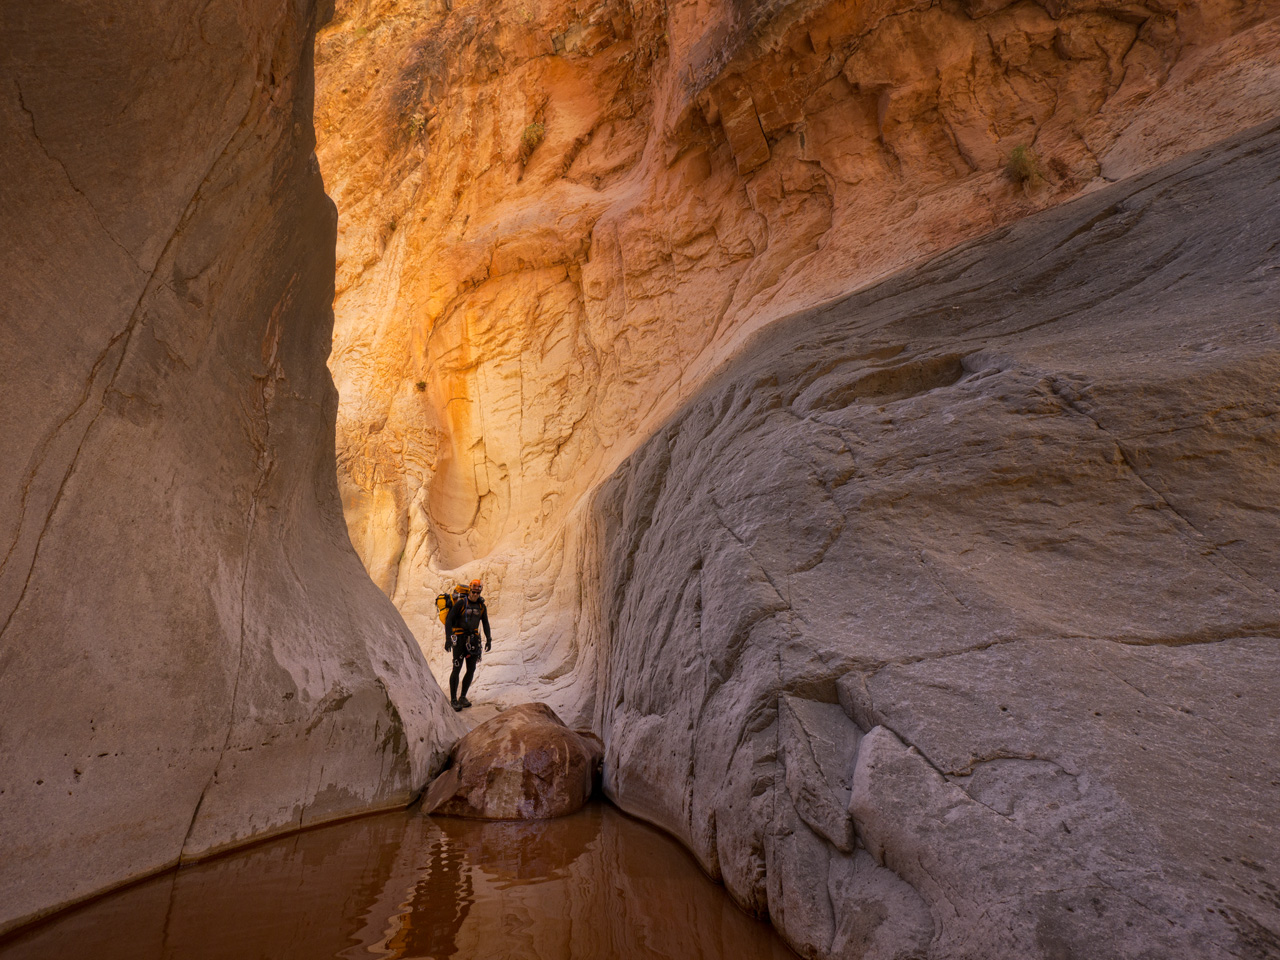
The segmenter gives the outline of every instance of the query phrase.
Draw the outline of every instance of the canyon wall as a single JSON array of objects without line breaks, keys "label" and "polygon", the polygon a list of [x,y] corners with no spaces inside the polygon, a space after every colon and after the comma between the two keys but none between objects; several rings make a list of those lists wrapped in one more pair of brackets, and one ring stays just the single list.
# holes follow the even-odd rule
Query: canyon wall
[{"label": "canyon wall", "polygon": [[1098,0],[596,3],[347,0],[318,38],[317,153],[339,211],[334,372],[342,397],[337,436],[339,483],[353,543],[443,673],[433,596],[456,578],[485,577],[498,639],[478,682],[485,699],[544,699],[574,725],[590,723],[606,738],[606,789],[620,805],[676,834],[746,908],[767,914],[802,955],[851,958],[1270,957],[1278,953],[1275,715],[1267,693],[1277,673],[1277,228],[1280,4]]},{"label": "canyon wall", "polygon": [[335,219],[312,149],[312,3],[161,0],[131,4],[5,2],[0,10],[0,276],[0,437],[0,930],[121,882],[249,839],[407,801],[439,763],[457,731],[415,643],[393,607],[364,574],[343,526],[333,453],[336,395],[325,364],[330,345]]},{"label": "canyon wall", "polygon": [[580,530],[589,493],[757,329],[779,317],[824,302],[968,239],[1261,122],[1280,110],[1280,4],[1273,2],[1130,0],[799,0],[795,2],[471,0],[343,0],[318,39],[317,129],[322,170],[339,209],[335,345],[331,365],[342,396],[337,435],[340,486],[353,541],[371,574],[404,614],[439,674],[446,669],[432,598],[454,578],[484,575],[499,639],[481,677],[486,696],[547,700],[572,723],[590,719],[595,653],[579,640]]},{"label": "canyon wall", "polygon": [[606,741],[606,789],[620,805],[677,835],[744,906],[769,916],[804,957],[1012,960],[1075,957],[1270,959],[1280,955],[1280,716],[1274,694],[1280,664],[1280,124],[1274,122],[1234,141],[1033,217],[852,296],[770,326],[633,455],[596,494],[583,557],[583,640],[599,650],[598,728]]}]

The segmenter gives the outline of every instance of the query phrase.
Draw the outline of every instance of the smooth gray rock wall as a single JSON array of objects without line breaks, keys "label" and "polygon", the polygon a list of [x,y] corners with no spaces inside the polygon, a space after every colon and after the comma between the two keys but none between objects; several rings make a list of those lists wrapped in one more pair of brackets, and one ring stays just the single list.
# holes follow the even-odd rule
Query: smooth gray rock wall
[{"label": "smooth gray rock wall", "polygon": [[864,292],[768,328],[601,488],[587,532],[585,629],[602,653],[598,719],[606,744],[606,790],[624,808],[678,835],[746,907],[768,914],[802,955],[859,958],[1258,958],[1280,953],[1280,507],[1280,131],[1275,125],[1001,231]]},{"label": "smooth gray rock wall", "polygon": [[458,731],[412,637],[391,605],[367,578],[348,541],[334,480],[335,393],[325,365],[331,332],[335,221],[314,157],[311,117],[311,4],[302,0],[250,5],[222,0],[154,0],[126,3],[0,1],[0,480],[0,929],[153,870],[256,837],[406,801],[438,766]]}]

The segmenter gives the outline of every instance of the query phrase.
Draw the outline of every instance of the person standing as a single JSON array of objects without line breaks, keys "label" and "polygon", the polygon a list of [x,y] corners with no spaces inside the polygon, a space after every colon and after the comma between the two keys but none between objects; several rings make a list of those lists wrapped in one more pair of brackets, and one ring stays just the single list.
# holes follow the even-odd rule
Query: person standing
[{"label": "person standing", "polygon": [[[481,596],[482,584],[479,578],[471,581],[467,594],[453,604],[446,618],[446,632],[445,649],[453,653],[453,667],[450,677],[451,704],[456,712],[472,705],[467,697],[481,653],[479,632],[482,626],[485,634],[485,652],[491,649],[492,640],[486,605]],[[459,696],[459,676],[465,662],[466,672],[462,678],[461,692]]]}]

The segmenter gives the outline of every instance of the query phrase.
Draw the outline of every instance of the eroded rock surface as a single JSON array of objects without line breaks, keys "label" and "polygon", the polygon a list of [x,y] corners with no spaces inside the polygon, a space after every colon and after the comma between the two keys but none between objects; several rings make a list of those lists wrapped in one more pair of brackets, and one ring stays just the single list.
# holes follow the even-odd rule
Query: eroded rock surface
[{"label": "eroded rock surface", "polygon": [[1274,126],[1038,216],[853,296],[767,329],[631,458],[596,496],[584,571],[583,636],[600,647],[599,725],[606,744],[606,790],[619,804],[679,835],[743,905],[767,913],[804,956],[972,958],[1259,958],[1280,956],[1280,718],[1273,693],[1280,669],[1280,185],[1280,127]]},{"label": "eroded rock surface", "polygon": [[549,706],[539,703],[517,705],[476,727],[457,742],[450,758],[450,767],[429,786],[422,804],[423,812],[495,820],[542,819],[566,815],[580,809],[591,796],[599,780],[603,749],[600,738],[591,732],[570,730]]},{"label": "eroded rock surface", "polygon": [[[340,484],[353,541],[377,583],[393,597],[442,676],[448,670],[431,601],[452,576],[484,575],[499,636],[521,642],[499,645],[485,666],[491,690],[506,683],[511,698],[547,700],[575,724],[590,716],[591,650],[575,640],[583,499],[762,324],[840,295],[1037,210],[1223,138],[1280,112],[1280,6],[1276,2],[1057,0],[804,0],[776,3],[536,0],[342,0],[318,42],[318,156],[340,211],[334,373],[343,398],[338,425]],[[1037,161],[1022,184],[1005,169],[1019,146]]]},{"label": "eroded rock surface", "polygon": [[444,759],[456,726],[401,618],[363,574],[344,529],[332,454],[336,397],[328,372],[335,219],[314,159],[311,117],[311,4],[155,0],[140,4],[0,3],[0,439],[0,928],[135,877],[245,840],[409,800]]}]

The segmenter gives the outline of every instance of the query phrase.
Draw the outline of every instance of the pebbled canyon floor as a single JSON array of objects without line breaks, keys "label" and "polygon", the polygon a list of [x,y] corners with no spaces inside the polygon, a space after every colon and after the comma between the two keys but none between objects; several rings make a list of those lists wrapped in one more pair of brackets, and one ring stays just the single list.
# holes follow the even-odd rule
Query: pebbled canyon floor
[{"label": "pebbled canyon floor", "polygon": [[597,493],[580,571],[586,585],[578,649],[595,650],[593,710],[606,743],[606,788],[621,805],[679,835],[744,904],[765,911],[801,953],[833,957],[1215,957],[1280,957],[1280,701],[1280,510],[1280,127],[1274,124],[1015,225],[867,290],[764,330]]}]

